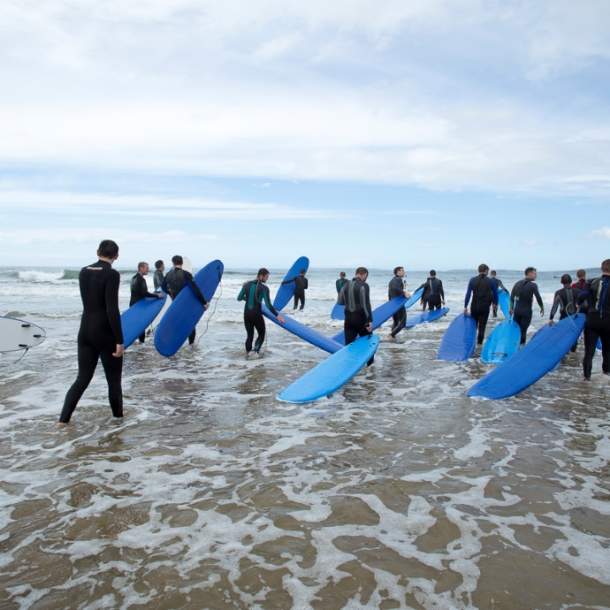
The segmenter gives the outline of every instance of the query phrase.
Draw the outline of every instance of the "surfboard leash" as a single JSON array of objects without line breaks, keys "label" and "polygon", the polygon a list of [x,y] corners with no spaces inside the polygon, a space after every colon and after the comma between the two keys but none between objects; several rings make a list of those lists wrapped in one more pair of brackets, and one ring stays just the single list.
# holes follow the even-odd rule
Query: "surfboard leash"
[{"label": "surfboard leash", "polygon": [[216,313],[218,306],[218,304],[222,296],[223,292],[223,285],[222,280],[219,285],[220,289],[219,293],[217,297],[213,298],[213,302],[214,306],[210,314],[206,319],[206,324],[205,328],[203,332],[197,339],[197,343],[207,334],[209,327],[211,321]]}]

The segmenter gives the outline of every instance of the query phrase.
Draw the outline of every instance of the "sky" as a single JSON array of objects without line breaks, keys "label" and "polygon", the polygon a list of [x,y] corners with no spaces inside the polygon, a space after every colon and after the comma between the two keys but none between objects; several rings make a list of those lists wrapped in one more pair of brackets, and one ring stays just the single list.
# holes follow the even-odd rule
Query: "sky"
[{"label": "sky", "polygon": [[0,4],[0,265],[80,266],[91,261],[101,238],[119,242],[121,267],[184,253],[198,266],[219,257],[230,267],[287,266],[299,255],[308,255],[314,267],[357,266],[455,269],[476,267],[483,260],[500,269],[534,267],[556,270],[598,266],[610,251],[610,1],[362,0],[239,0],[105,0],[3,0]]}]

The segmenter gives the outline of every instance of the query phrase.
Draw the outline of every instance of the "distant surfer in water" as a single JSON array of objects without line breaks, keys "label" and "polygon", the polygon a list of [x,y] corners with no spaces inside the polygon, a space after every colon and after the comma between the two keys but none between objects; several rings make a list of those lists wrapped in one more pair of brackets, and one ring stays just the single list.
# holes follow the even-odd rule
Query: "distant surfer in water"
[{"label": "distant surfer in water", "polygon": [[[345,344],[347,345],[353,342],[360,336],[369,336],[372,332],[372,310],[370,300],[370,289],[367,283],[368,271],[365,267],[358,267],[355,272],[355,276],[351,281],[347,281],[343,287],[339,297],[338,303],[345,306],[345,317],[344,324]],[[368,365],[373,364],[374,356],[368,361]]]},{"label": "distant surfer in water", "polygon": [[[410,295],[406,290],[406,284],[404,279],[405,275],[405,271],[403,267],[396,267],[393,271],[393,276],[388,285],[388,301],[396,297],[405,297],[409,299]],[[405,307],[401,307],[393,316],[393,324],[390,335],[391,339],[394,340],[399,333],[405,328],[407,320],[407,313]]]},{"label": "distant surfer in water", "polygon": [[[550,312],[549,321],[550,325],[554,324],[554,318],[558,310],[560,314],[560,321],[578,312],[578,300],[580,291],[572,287],[572,278],[568,273],[561,276],[561,283],[563,288],[555,292],[553,304]],[[570,350],[575,353],[577,347],[577,341]]]},{"label": "distant surfer in water", "polygon": [[301,270],[300,274],[294,279],[295,284],[294,297],[294,304],[293,309],[296,310],[300,303],[299,311],[303,311],[305,304],[305,292],[308,288],[308,281],[305,270]]},{"label": "distant surfer in water", "polygon": [[602,275],[589,282],[586,290],[581,292],[579,298],[587,308],[587,315],[585,327],[585,354],[583,362],[584,376],[585,380],[590,380],[592,371],[592,365],[598,341],[601,340],[602,354],[602,370],[604,374],[610,375],[610,259],[605,259],[601,266]]},{"label": "distant surfer in water", "polygon": [[108,385],[109,400],[113,416],[117,418],[123,418],[123,402],[121,382],[124,347],[118,299],[120,280],[119,272],[112,269],[112,265],[119,255],[119,246],[113,240],[105,240],[100,243],[97,251],[98,261],[80,270],[79,277],[79,285],[83,308],[83,312],[77,340],[78,376],[67,393],[59,421],[62,426],[68,424],[72,414],[93,376],[99,359],[101,359]]},{"label": "distant surfer in water", "polygon": [[[148,291],[148,286],[144,277],[149,274],[149,266],[147,262],[138,262],[137,273],[132,278],[130,286],[130,290],[131,294],[129,303],[130,307],[138,302],[147,298],[163,298],[163,294],[160,292],[152,293]],[[145,342],[145,331],[139,337],[140,344]]]},{"label": "distant surfer in water", "polygon": [[525,345],[527,338],[527,331],[531,323],[532,315],[533,299],[535,297],[540,309],[540,316],[544,317],[544,304],[540,295],[538,287],[535,281],[537,277],[537,270],[533,267],[527,267],[524,273],[525,277],[517,282],[514,286],[511,292],[510,305],[510,312],[515,322],[520,326],[521,332],[521,345]]},{"label": "distant surfer in water", "polygon": [[[504,286],[502,281],[497,277],[497,273],[495,270],[491,270],[490,275],[490,280],[495,284],[496,290],[498,293],[502,290],[506,290]],[[496,302],[493,306],[493,317],[497,319],[498,309],[498,303]]]},{"label": "distant surfer in water", "polygon": [[237,299],[239,301],[245,301],[244,312],[244,323],[247,335],[245,345],[247,357],[253,350],[254,331],[256,328],[257,334],[256,342],[254,344],[254,353],[259,354],[265,340],[266,330],[265,321],[262,312],[262,305],[265,304],[272,314],[276,316],[279,322],[283,324],[285,320],[273,306],[270,298],[269,289],[266,283],[268,280],[270,273],[267,268],[260,268],[255,279],[245,283],[242,287]]},{"label": "distant surfer in water", "polygon": [[161,290],[163,285],[165,268],[163,260],[157,260],[155,263],[155,271],[153,275],[154,289],[157,291]]},{"label": "distant surfer in water", "polygon": [[464,307],[464,311],[465,315],[469,315],[469,303],[470,305],[470,315],[475,321],[478,329],[477,340],[478,345],[482,345],[484,340],[486,328],[489,317],[491,307],[498,304],[498,293],[495,285],[488,276],[489,268],[485,263],[478,266],[478,275],[472,278],[469,282],[465,298]]},{"label": "distant surfer in water", "polygon": [[430,270],[428,278],[425,283],[420,286],[423,290],[421,301],[423,312],[427,308],[431,311],[441,309],[441,307],[445,305],[445,298],[443,285],[441,280],[436,277],[437,275],[435,270]]},{"label": "distant surfer in water", "polygon": [[[194,281],[191,273],[182,268],[184,263],[182,255],[174,255],[172,259],[173,268],[167,274],[164,279],[162,286],[162,290],[168,294],[173,301],[183,289],[183,288],[188,285],[197,299],[198,299],[205,309],[209,308],[209,304]],[[189,346],[194,343],[196,336],[196,326],[189,336],[188,340]]]}]

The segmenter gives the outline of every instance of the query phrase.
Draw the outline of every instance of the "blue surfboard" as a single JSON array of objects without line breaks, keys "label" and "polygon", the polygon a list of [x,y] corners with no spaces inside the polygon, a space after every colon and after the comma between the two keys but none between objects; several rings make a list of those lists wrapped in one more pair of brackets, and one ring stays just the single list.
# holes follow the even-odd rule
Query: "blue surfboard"
[{"label": "blue surfboard", "polygon": [[562,320],[553,326],[547,325],[522,349],[485,376],[468,391],[468,396],[477,396],[492,399],[500,399],[516,395],[527,388],[556,367],[578,339],[583,330],[585,322],[585,316],[580,313]]},{"label": "blue surfboard", "polygon": [[379,338],[373,335],[361,337],[354,342],[340,350],[319,364],[282,391],[277,398],[282,401],[299,404],[311,402],[334,393],[355,376],[367,363],[377,350],[379,343]]},{"label": "blue surfboard", "polygon": [[262,309],[263,315],[276,324],[294,335],[327,352],[332,354],[340,350],[343,346],[332,339],[305,325],[295,320],[289,316],[283,315],[286,322],[282,325],[274,314],[263,304]]},{"label": "blue surfboard", "polygon": [[464,361],[471,357],[474,352],[476,344],[476,322],[472,317],[462,314],[455,318],[443,336],[437,357],[439,360],[452,361]]},{"label": "blue surfboard", "polygon": [[121,316],[121,323],[125,349],[132,345],[135,341],[152,323],[163,307],[168,296],[164,294],[162,298],[158,298],[148,297],[139,301],[125,311]]},{"label": "blue surfboard", "polygon": [[[421,298],[424,288],[420,288],[408,299],[404,297],[395,297],[373,310],[372,315],[373,319],[372,326],[372,330],[379,328],[402,307],[408,309],[417,303]],[[331,338],[342,345],[345,345],[345,337],[343,330]]]},{"label": "blue surfboard", "polygon": [[500,289],[498,292],[498,305],[507,321],[510,317],[510,296],[509,292],[505,289]]},{"label": "blue surfboard", "polygon": [[280,312],[294,296],[295,284],[294,279],[303,271],[307,272],[309,265],[309,259],[304,256],[297,259],[284,277],[282,283],[277,292],[272,305]]},{"label": "blue surfboard", "polygon": [[407,321],[406,328],[410,329],[420,324],[433,322],[447,315],[450,310],[446,307],[435,310],[429,310],[409,317]]},{"label": "blue surfboard", "polygon": [[[172,303],[163,317],[155,332],[155,347],[160,354],[167,357],[174,355],[184,343],[204,313],[204,308],[190,287],[185,286]],[[219,260],[214,260],[200,270],[194,277],[194,281],[208,302],[211,301],[221,280],[224,269],[223,263]]]},{"label": "blue surfboard", "polygon": [[481,354],[481,361],[487,364],[499,364],[505,361],[519,349],[521,335],[520,328],[512,319],[508,319],[497,326],[485,342]]},{"label": "blue surfboard", "polygon": [[331,319],[336,320],[343,321],[345,318],[345,306],[341,304],[337,303],[333,306],[333,307],[331,311]]}]

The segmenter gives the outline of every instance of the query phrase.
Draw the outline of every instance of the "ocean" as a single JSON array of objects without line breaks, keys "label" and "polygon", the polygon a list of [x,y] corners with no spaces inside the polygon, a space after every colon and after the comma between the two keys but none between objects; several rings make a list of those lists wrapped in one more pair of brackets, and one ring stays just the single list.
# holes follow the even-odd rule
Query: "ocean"
[{"label": "ocean", "polygon": [[[102,608],[321,609],[400,608],[449,609],[610,608],[610,383],[596,359],[592,383],[582,383],[582,345],[555,370],[518,397],[495,402],[466,398],[467,389],[488,370],[476,359],[460,364],[435,361],[439,342],[452,317],[461,312],[466,283],[473,272],[440,270],[451,312],[446,319],[403,332],[401,343],[389,343],[385,326],[375,364],[330,398],[303,407],[277,402],[277,393],[327,356],[270,323],[262,359],[245,360],[242,305],[235,299],[242,283],[253,276],[254,270],[228,268],[210,310],[198,326],[198,341],[167,360],[155,352],[152,338],[127,350],[124,365],[125,420],[112,421],[101,365],[67,429],[55,427],[66,391],[76,376],[76,337],[81,310],[76,269],[0,268],[0,314],[25,318],[47,329],[47,341],[24,356],[6,355],[0,359],[0,608]],[[295,317],[330,336],[342,325],[329,319],[339,270],[312,269],[306,309]],[[391,270],[373,270],[369,279],[374,307],[384,301]],[[540,273],[539,282],[548,313],[562,271]],[[121,308],[128,307],[130,271],[122,271]],[[411,291],[425,281],[426,272],[408,272]],[[521,272],[499,271],[499,276],[510,288]],[[277,269],[269,282],[273,295],[283,274]],[[532,332],[544,323],[535,308]]]}]

